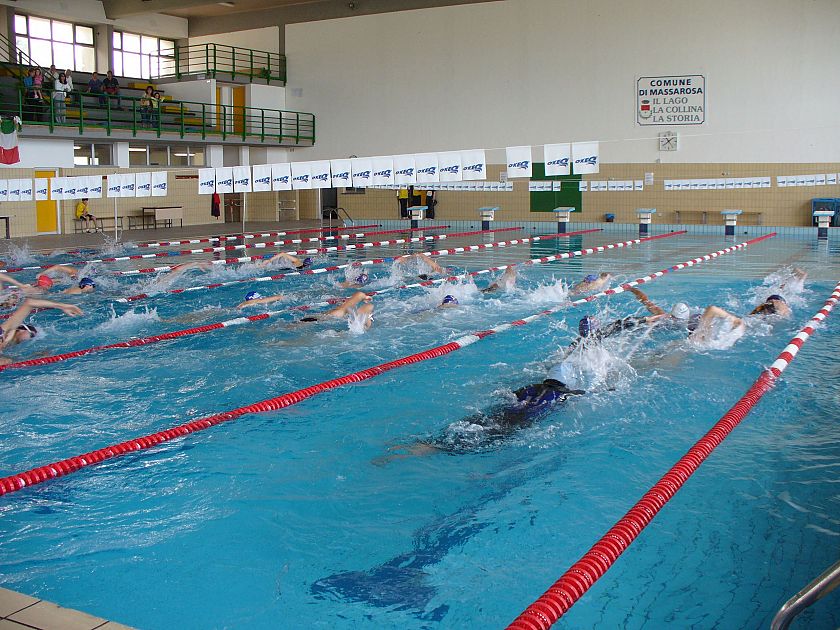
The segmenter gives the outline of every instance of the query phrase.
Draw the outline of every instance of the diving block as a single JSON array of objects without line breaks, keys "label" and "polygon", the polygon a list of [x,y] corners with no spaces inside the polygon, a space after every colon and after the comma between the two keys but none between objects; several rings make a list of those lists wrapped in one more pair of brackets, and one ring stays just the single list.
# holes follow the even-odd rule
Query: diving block
[{"label": "diving block", "polygon": [[557,233],[567,233],[568,228],[568,224],[570,221],[570,216],[571,212],[575,211],[575,207],[556,207],[553,211],[557,220]]},{"label": "diving block", "polygon": [[478,209],[482,223],[481,224],[481,230],[490,230],[490,222],[494,221],[496,211],[500,210],[500,207],[496,206],[488,206],[484,207],[481,207]]},{"label": "diving block", "polygon": [[730,236],[734,236],[737,223],[738,216],[742,214],[742,210],[734,209],[725,209],[721,211],[725,222],[725,235]]},{"label": "diving block", "polygon": [[411,228],[417,228],[419,221],[425,220],[425,213],[429,206],[421,205],[418,206],[412,206],[407,208],[408,213],[411,221]]},{"label": "diving block", "polygon": [[639,222],[639,234],[647,234],[649,231],[649,226],[652,221],[652,215],[657,212],[656,208],[637,208],[636,211]]},{"label": "diving block", "polygon": [[812,214],[813,217],[817,219],[818,229],[818,239],[828,239],[828,229],[832,219],[836,212],[832,210],[815,210]]}]

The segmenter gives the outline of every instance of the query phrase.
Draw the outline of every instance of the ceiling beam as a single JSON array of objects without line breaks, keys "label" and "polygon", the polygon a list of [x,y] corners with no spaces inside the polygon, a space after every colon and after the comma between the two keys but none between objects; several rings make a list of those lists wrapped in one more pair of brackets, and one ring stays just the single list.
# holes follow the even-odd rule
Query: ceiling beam
[{"label": "ceiling beam", "polygon": [[152,13],[161,13],[173,9],[197,6],[214,5],[218,3],[212,0],[103,0],[103,5],[108,19],[117,19],[139,14]]}]

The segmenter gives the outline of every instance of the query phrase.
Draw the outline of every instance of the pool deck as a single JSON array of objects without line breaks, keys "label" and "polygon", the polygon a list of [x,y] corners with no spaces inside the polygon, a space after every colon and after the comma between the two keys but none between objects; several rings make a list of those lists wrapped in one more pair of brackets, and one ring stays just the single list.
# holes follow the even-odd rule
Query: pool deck
[{"label": "pool deck", "polygon": [[129,626],[110,621],[71,609],[61,607],[53,603],[0,587],[0,630],[130,630]]}]

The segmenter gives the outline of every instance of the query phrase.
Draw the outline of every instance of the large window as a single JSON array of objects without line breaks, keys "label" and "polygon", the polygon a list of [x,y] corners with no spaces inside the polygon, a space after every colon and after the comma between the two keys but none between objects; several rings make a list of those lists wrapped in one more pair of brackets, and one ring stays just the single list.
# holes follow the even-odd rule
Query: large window
[{"label": "large window", "polygon": [[112,165],[112,144],[100,144],[78,143],[74,145],[74,164],[77,166],[101,166]]},{"label": "large window", "polygon": [[204,166],[204,146],[197,146],[154,144],[150,145],[130,143],[129,148],[129,166]]},{"label": "large window", "polygon": [[126,32],[114,31],[113,36],[113,70],[115,75],[136,78],[148,79],[159,76],[161,65],[166,69],[174,66],[175,42],[171,40],[161,39],[156,37]]},{"label": "large window", "polygon": [[15,14],[15,44],[25,55],[23,63],[28,63],[27,56],[38,65],[47,68],[55,64],[59,70],[68,69],[92,73],[95,69],[94,33],[92,27],[32,16]]}]

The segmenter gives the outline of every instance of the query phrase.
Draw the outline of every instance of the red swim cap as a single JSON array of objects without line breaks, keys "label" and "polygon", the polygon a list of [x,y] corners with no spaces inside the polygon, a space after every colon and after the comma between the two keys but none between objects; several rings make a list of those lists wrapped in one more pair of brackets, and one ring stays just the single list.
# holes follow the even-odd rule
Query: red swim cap
[{"label": "red swim cap", "polygon": [[54,283],[52,279],[48,276],[44,275],[41,275],[37,277],[35,284],[37,286],[46,289],[48,289],[52,287]]}]

